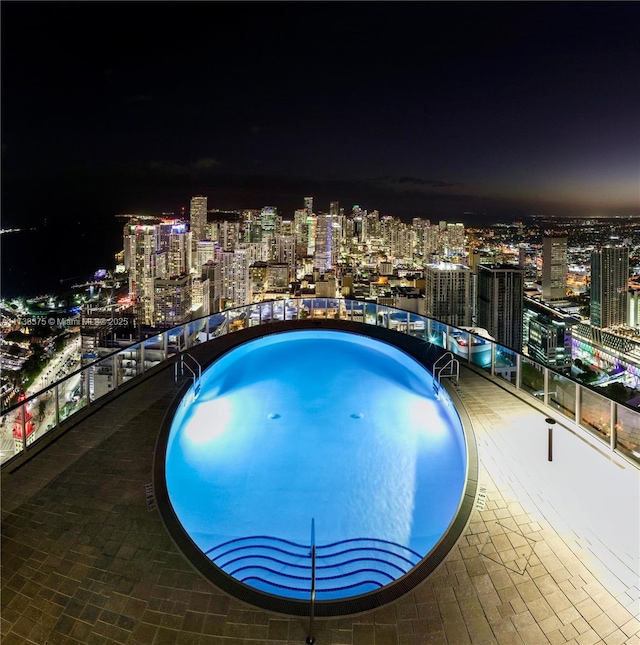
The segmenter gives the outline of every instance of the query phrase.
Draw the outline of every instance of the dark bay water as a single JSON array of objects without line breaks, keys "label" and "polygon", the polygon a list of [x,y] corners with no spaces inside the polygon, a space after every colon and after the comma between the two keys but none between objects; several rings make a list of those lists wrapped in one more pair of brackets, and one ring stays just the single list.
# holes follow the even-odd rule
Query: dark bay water
[{"label": "dark bay water", "polygon": [[0,292],[2,297],[31,296],[52,292],[81,280],[89,278],[99,268],[113,269],[115,265],[114,254],[122,248],[122,224],[110,223],[102,228],[76,225],[59,227],[43,227],[33,230],[22,230],[18,232],[5,233],[0,236],[1,277]]}]

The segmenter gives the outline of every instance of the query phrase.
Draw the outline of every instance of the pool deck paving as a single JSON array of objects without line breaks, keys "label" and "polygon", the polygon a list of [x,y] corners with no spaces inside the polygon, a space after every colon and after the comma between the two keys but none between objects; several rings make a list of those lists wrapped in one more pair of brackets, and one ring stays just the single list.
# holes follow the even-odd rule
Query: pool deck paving
[{"label": "pool deck paving", "polygon": [[[463,367],[457,394],[475,427],[480,460],[480,493],[465,532],[439,568],[416,588],[392,604],[359,615],[314,621],[317,645],[441,645],[640,644],[640,572],[637,565],[640,540],[640,472],[634,467],[560,423],[554,428],[553,461],[548,461],[547,415],[478,373]],[[156,438],[166,410],[177,390],[170,365],[122,394],[69,430],[47,449],[12,474],[2,474],[1,645],[28,644],[259,645],[305,643],[309,620],[253,608],[217,589],[194,569],[170,538],[149,491]]]}]

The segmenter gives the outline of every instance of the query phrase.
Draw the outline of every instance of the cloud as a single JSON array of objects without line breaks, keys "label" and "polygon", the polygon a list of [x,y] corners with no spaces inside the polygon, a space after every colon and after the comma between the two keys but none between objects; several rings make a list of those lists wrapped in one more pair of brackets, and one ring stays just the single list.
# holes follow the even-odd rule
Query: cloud
[{"label": "cloud", "polygon": [[220,162],[216,159],[207,157],[205,158],[201,158],[195,161],[191,166],[196,170],[206,170],[220,166]]},{"label": "cloud", "polygon": [[202,157],[190,163],[183,164],[161,161],[152,161],[148,164],[150,169],[160,174],[175,176],[204,175],[217,168],[221,165],[218,159],[210,157]]},{"label": "cloud", "polygon": [[372,178],[365,181],[368,183],[372,183],[382,188],[386,188],[405,193],[410,192],[418,192],[422,193],[440,189],[459,188],[463,184],[436,179],[426,179],[410,176],[392,177],[386,176]]}]

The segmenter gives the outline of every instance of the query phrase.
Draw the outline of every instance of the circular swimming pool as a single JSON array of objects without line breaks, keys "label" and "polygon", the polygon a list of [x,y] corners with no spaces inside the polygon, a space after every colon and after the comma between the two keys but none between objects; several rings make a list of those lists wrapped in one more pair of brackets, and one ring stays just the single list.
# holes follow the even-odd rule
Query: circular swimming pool
[{"label": "circular swimming pool", "polygon": [[202,560],[206,559],[222,578],[250,591],[250,602],[264,596],[266,608],[282,609],[271,601],[280,597],[291,605],[310,599],[312,565],[311,546],[315,546],[316,601],[328,604],[371,596],[389,587],[403,583],[441,543],[456,518],[466,489],[469,460],[465,432],[451,399],[442,388],[436,396],[432,375],[418,360],[388,342],[345,331],[316,329],[280,332],[245,342],[227,352],[204,371],[198,393],[192,387],[177,407],[167,436],[164,458],[166,490],[173,516]]}]

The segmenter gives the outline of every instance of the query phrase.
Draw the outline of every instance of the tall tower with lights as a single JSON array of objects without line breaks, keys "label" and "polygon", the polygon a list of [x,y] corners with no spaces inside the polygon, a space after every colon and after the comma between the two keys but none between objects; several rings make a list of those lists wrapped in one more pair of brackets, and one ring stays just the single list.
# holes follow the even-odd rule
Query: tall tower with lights
[{"label": "tall tower with lights", "polygon": [[518,352],[522,351],[523,331],[524,271],[516,266],[507,264],[481,265],[478,268],[477,303],[477,326],[484,328],[501,344]]},{"label": "tall tower with lights", "polygon": [[190,227],[193,238],[193,242],[195,245],[199,241],[207,238],[207,196],[195,196],[191,198],[190,209]]},{"label": "tall tower with lights", "polygon": [[629,247],[603,247],[591,253],[591,282],[590,321],[592,326],[600,329],[604,329],[627,324],[627,297],[629,273]]},{"label": "tall tower with lights", "polygon": [[543,237],[543,244],[542,288],[542,296],[544,300],[548,301],[563,300],[566,296],[567,264],[567,237]]}]

